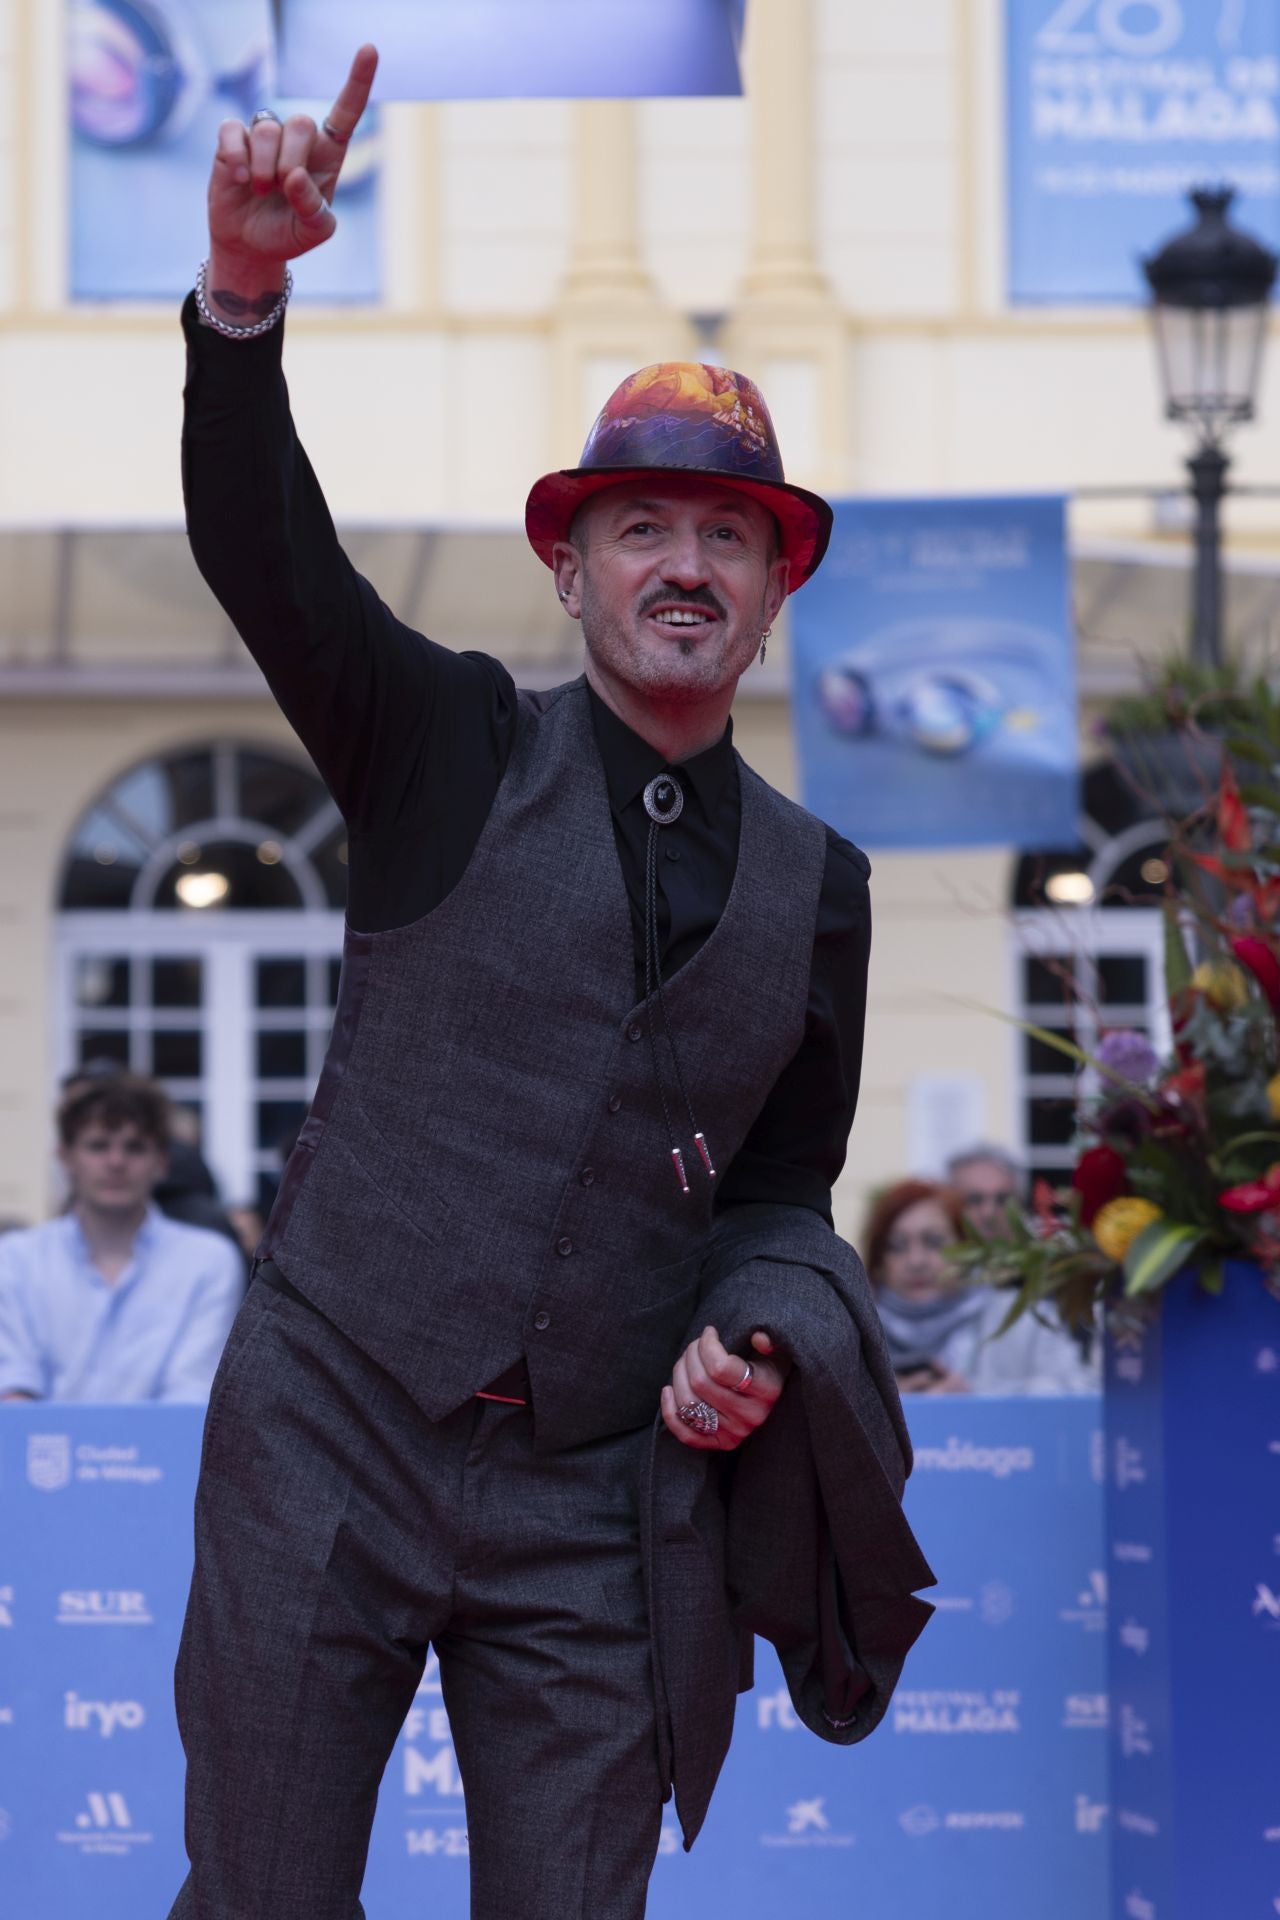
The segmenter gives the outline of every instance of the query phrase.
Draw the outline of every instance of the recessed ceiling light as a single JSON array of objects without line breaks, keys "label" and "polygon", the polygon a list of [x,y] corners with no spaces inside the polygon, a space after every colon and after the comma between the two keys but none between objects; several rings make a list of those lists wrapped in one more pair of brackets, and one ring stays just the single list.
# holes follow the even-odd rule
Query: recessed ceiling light
[{"label": "recessed ceiling light", "polygon": [[175,885],[176,896],[182,904],[192,909],[206,909],[217,905],[225,900],[230,890],[230,883],[226,875],[213,871],[187,873],[179,877]]},{"label": "recessed ceiling light", "polygon": [[1087,905],[1094,899],[1094,885],[1089,875],[1082,870],[1069,870],[1049,876],[1045,884],[1046,897],[1055,904],[1068,905]]}]

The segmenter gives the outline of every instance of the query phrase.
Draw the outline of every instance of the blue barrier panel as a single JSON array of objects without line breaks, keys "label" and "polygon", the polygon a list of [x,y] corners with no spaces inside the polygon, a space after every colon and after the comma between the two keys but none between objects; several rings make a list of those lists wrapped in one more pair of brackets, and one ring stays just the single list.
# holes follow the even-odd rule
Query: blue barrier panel
[{"label": "blue barrier panel", "polygon": [[[1035,1912],[1039,1920],[1076,1920],[1105,1911],[1106,1853],[1104,1619],[1099,1402],[933,1399],[911,1407],[919,1461],[907,1505],[939,1579],[939,1614],[912,1655],[888,1719],[865,1745],[837,1751],[796,1726],[775,1659],[762,1647],[755,1691],[740,1702],[737,1739],[702,1839],[686,1858],[669,1808],[649,1908],[659,1920],[701,1900],[750,1920],[776,1920],[785,1898],[817,1919],[896,1920],[904,1911],[945,1912],[949,1920],[992,1920]],[[189,1409],[0,1407],[0,1908],[9,1920],[160,1920],[182,1877],[181,1752],[172,1718],[171,1671],[186,1597],[200,1414]],[[466,1832],[461,1787],[434,1670],[430,1666],[385,1778],[365,1889],[368,1920],[463,1919],[467,1911]]]}]

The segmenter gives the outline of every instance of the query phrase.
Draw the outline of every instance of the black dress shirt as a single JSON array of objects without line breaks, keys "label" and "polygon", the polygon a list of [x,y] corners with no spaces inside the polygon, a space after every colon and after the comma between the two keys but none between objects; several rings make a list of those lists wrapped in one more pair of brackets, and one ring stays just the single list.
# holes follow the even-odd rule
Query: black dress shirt
[{"label": "black dress shirt", "polygon": [[[516,725],[516,685],[499,660],[443,648],[400,623],[348,561],[292,422],[281,364],[282,326],[252,342],[233,342],[200,325],[190,298],[182,311],[188,346],[183,474],[191,546],[199,568],[244,640],[346,820],[349,832],[349,924],[368,933],[405,925],[429,912],[447,896],[467,866],[507,765]],[[804,1205],[830,1219],[831,1188],[843,1164],[860,1078],[870,934],[869,865],[862,853],[828,829],[804,1037],[730,1166],[719,1170],[718,1202],[767,1201]],[[657,904],[664,979],[686,962],[713,930],[728,898],[739,848],[740,798],[730,731],[720,741],[675,769],[686,800],[680,820],[661,833]],[[668,764],[592,693],[591,705],[636,938],[638,988],[643,984],[646,816],[642,788]],[[714,1145],[714,1116],[703,1117]]]}]

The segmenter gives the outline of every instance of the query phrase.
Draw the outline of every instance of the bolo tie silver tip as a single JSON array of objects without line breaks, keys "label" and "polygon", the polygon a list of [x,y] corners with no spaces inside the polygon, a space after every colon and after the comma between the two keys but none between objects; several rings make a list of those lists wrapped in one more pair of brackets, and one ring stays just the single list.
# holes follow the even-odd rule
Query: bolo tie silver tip
[{"label": "bolo tie silver tip", "polygon": [[682,1152],[678,1147],[672,1147],[671,1156],[682,1191],[687,1195],[691,1190],[687,1179]]},{"label": "bolo tie silver tip", "polygon": [[716,1175],[716,1170],[711,1158],[703,1133],[699,1131],[694,1135],[696,1145],[710,1179],[714,1179]]}]

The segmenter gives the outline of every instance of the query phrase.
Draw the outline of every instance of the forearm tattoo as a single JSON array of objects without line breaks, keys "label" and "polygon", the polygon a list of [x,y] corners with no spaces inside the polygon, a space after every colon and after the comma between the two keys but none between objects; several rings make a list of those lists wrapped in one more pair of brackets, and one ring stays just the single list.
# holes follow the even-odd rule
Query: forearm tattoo
[{"label": "forearm tattoo", "polygon": [[247,298],[233,291],[224,289],[214,289],[208,297],[227,313],[240,317],[265,318],[276,305],[280,298],[279,290],[265,292],[252,298]]}]

